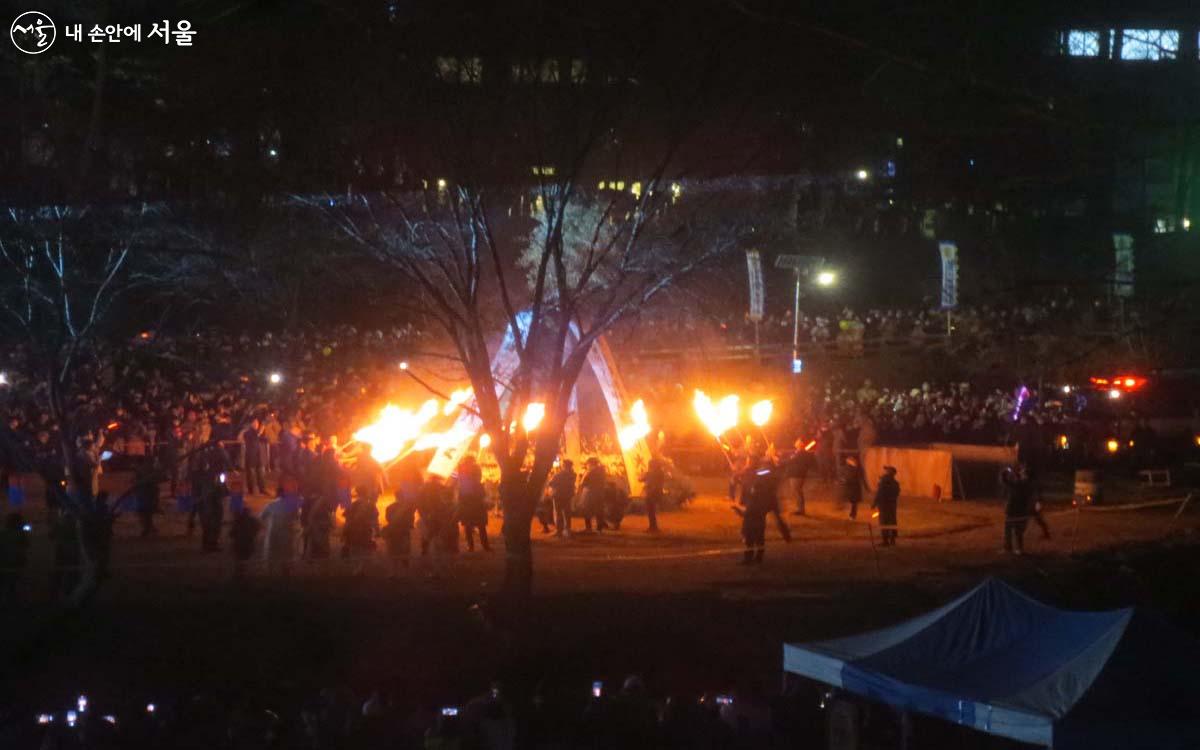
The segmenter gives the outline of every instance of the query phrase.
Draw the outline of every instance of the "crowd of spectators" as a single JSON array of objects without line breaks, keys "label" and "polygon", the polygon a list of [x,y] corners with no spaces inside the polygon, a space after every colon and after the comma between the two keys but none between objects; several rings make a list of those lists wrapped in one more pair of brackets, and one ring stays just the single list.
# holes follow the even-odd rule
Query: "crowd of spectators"
[{"label": "crowd of spectators", "polygon": [[[798,335],[801,344],[851,343],[865,341],[907,342],[918,343],[945,336],[952,325],[954,335],[968,339],[982,337],[1017,336],[1048,331],[1079,331],[1096,330],[1111,322],[1112,310],[1105,301],[1081,302],[1066,291],[1059,291],[1032,302],[1015,305],[959,305],[949,315],[932,300],[911,308],[825,309],[814,311],[815,306],[803,304],[799,317]],[[645,349],[660,346],[662,341],[676,341],[679,334],[695,337],[707,337],[718,343],[747,345],[755,342],[756,327],[745,308],[729,308],[712,299],[700,313],[683,314],[675,310],[661,316],[648,312],[639,319],[639,338]],[[756,328],[761,343],[791,343],[795,330],[793,308],[770,308]],[[1137,313],[1130,311],[1131,320]]]},{"label": "crowd of spectators", "polygon": [[[74,375],[80,395],[68,406],[80,437],[77,449],[84,454],[113,453],[116,461],[156,456],[167,466],[210,442],[238,442],[241,431],[255,416],[261,420],[264,441],[274,448],[285,435],[345,436],[399,386],[398,363],[422,338],[414,326],[365,331],[344,325],[316,331],[232,335],[210,330],[202,335],[175,336],[147,331],[100,357],[82,363]],[[3,365],[4,383],[0,393],[0,407],[6,427],[2,462],[5,469],[27,468],[31,457],[38,468],[52,473],[63,464],[59,426],[52,420],[46,381],[29,377],[31,366],[24,351],[10,351]]]},{"label": "crowd of spectators", "polygon": [[1014,441],[1014,433],[1027,425],[1049,428],[1062,426],[1076,420],[1078,409],[1075,399],[1068,395],[1052,394],[1045,398],[1030,388],[978,390],[965,382],[934,385],[927,382],[911,389],[878,387],[870,379],[855,388],[833,380],[826,385],[813,407],[813,417],[829,429],[854,430],[867,423],[879,442],[893,444],[943,442],[994,444]]},{"label": "crowd of spectators", "polygon": [[[153,456],[170,467],[208,443],[238,443],[252,418],[259,418],[265,454],[273,461],[281,441],[311,437],[316,443],[336,435],[344,439],[358,427],[371,420],[379,404],[394,399],[405,379],[398,377],[400,361],[420,345],[424,333],[411,325],[380,330],[362,330],[346,325],[319,330],[233,334],[212,330],[202,334],[176,335],[146,331],[100,358],[83,363],[76,374],[81,394],[70,408],[83,434],[72,458],[100,466],[99,454],[112,453],[108,468]],[[1022,397],[1023,413],[1016,414],[1017,390],[982,390],[965,382],[897,388],[879,387],[869,382],[853,387],[835,381],[826,383],[811,407],[811,417],[827,428],[855,429],[860,420],[868,420],[881,441],[902,443],[944,440],[991,444],[1009,441],[1015,421],[1057,425],[1073,418],[1072,399]],[[52,476],[63,467],[62,443],[49,409],[46,383],[28,376],[29,364],[20,348],[9,351],[1,365],[0,410],[6,429],[0,447],[0,468],[12,472],[33,460],[41,474]],[[807,340],[825,341],[840,335],[921,337],[934,334],[945,325],[943,312],[916,308],[909,310],[842,311],[840,317],[802,316],[802,329]],[[1080,319],[1105,314],[1103,306],[1079,304],[1062,293],[1031,305],[1007,309],[983,307],[955,310],[955,329],[978,334],[998,330],[1025,333],[1058,318]],[[762,324],[790,336],[791,311]],[[742,336],[747,326],[722,323],[732,337]],[[703,317],[681,316],[676,325],[699,326]]]},{"label": "crowd of spectators", "polygon": [[40,735],[42,748],[133,748],[150,747],[320,750],[324,748],[452,748],[466,750],[509,750],[513,748],[749,748],[794,740],[820,710],[817,691],[794,685],[785,695],[768,696],[758,689],[719,695],[654,697],[639,676],[630,676],[617,686],[559,684],[558,680],[544,679],[518,695],[497,680],[485,691],[460,703],[442,704],[413,700],[390,690],[376,690],[359,695],[346,687],[324,688],[307,700],[293,701],[285,708],[253,700],[232,704],[226,699],[200,694],[178,700],[115,708],[96,696],[61,711],[48,710],[9,735]]}]

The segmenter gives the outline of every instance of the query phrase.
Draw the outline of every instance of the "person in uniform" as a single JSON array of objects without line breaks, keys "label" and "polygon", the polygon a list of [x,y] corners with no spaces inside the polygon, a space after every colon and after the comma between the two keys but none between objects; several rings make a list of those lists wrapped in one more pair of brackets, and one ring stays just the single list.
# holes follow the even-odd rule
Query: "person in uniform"
[{"label": "person in uniform", "polygon": [[883,475],[879,479],[872,508],[878,511],[882,542],[883,546],[895,546],[897,534],[897,505],[900,492],[900,486],[896,479],[896,468],[891,466],[885,466]]},{"label": "person in uniform", "polygon": [[742,534],[746,548],[742,562],[743,565],[762,564],[765,552],[765,539],[766,517],[777,505],[777,495],[779,483],[778,470],[770,459],[762,459],[754,470],[743,475],[742,506],[734,506],[734,511],[742,517]]}]

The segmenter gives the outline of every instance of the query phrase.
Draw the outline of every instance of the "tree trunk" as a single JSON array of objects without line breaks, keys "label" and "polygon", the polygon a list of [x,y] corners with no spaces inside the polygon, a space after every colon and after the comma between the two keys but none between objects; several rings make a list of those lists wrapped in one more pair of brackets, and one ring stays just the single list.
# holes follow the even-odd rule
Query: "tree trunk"
[{"label": "tree trunk", "polygon": [[60,431],[60,441],[67,484],[66,491],[48,486],[51,478],[47,477],[47,492],[59,492],[60,506],[72,517],[79,558],[80,574],[74,588],[63,601],[69,606],[77,607],[87,602],[98,590],[100,583],[96,558],[90,547],[88,536],[84,533],[87,516],[93,512],[95,500],[91,490],[91,477],[83,474],[79,461],[75,460],[74,430],[66,427],[71,424],[62,402],[61,395],[52,378],[50,392],[51,416],[63,427]]},{"label": "tree trunk", "polygon": [[501,482],[500,495],[504,516],[502,531],[505,543],[505,571],[504,588],[507,595],[514,599],[527,599],[532,595],[533,572],[533,562],[530,530],[537,501],[530,483],[519,478],[515,481],[511,479]]}]

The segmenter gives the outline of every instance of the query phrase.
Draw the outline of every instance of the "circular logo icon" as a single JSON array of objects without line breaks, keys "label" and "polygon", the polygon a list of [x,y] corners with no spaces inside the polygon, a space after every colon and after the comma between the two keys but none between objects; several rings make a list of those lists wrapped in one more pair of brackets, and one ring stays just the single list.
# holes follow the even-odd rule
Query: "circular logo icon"
[{"label": "circular logo icon", "polygon": [[56,39],[56,27],[51,19],[45,14],[39,11],[28,11],[19,15],[13,22],[10,28],[10,38],[15,46],[22,52],[32,55],[40,54],[50,48]]}]

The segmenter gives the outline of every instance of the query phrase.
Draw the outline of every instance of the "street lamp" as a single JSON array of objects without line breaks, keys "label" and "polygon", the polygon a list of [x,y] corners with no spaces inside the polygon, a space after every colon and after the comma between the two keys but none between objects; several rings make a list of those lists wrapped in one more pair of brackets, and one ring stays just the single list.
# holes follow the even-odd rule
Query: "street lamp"
[{"label": "street lamp", "polygon": [[860,181],[867,181],[870,176],[870,172],[866,169],[858,169],[855,173],[856,178]]},{"label": "street lamp", "polygon": [[829,269],[814,271],[825,266],[825,259],[817,256],[782,254],[776,257],[775,267],[792,269],[795,274],[795,290],[793,320],[793,349],[792,353],[793,367],[793,373],[799,373],[801,369],[796,366],[800,359],[799,354],[799,312],[801,293],[801,277],[808,277],[821,287],[828,288],[836,284],[837,276],[835,272]]}]

